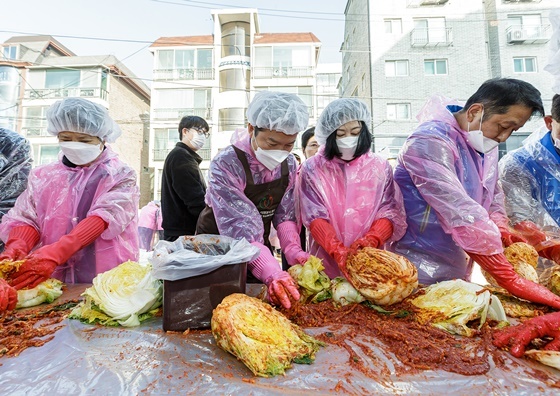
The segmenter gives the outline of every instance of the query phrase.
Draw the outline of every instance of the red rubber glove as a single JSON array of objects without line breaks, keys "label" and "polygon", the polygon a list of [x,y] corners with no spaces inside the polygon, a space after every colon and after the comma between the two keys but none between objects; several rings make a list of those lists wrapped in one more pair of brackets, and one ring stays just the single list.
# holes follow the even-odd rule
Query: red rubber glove
[{"label": "red rubber glove", "polygon": [[538,249],[539,256],[549,259],[554,261],[555,263],[560,264],[560,241],[548,241],[553,245],[545,247],[544,247],[539,250]]},{"label": "red rubber glove", "polygon": [[286,221],[278,225],[277,231],[282,251],[284,254],[289,265],[300,264],[304,265],[310,256],[310,254],[306,252],[301,248],[299,231],[295,222],[291,221]]},{"label": "red rubber glove", "polygon": [[373,223],[369,230],[363,237],[358,239],[351,245],[350,250],[358,250],[363,248],[368,247],[378,248],[384,245],[387,240],[393,235],[393,224],[390,220],[385,218],[381,218],[373,222]]},{"label": "red rubber glove", "polygon": [[107,224],[104,220],[97,216],[90,216],[83,220],[68,234],[62,237],[55,243],[41,247],[27,257],[25,262],[21,265],[18,271],[11,276],[11,285],[18,290],[25,288],[33,288],[50,277],[57,266],[64,263],[78,251],[91,243],[100,236],[103,231],[107,228]]},{"label": "red rubber glove", "polygon": [[285,271],[279,271],[266,278],[265,283],[268,288],[268,297],[270,302],[277,305],[282,305],[285,309],[289,309],[291,307],[290,296],[295,300],[299,300],[300,296],[296,283],[290,275]]},{"label": "red rubber glove", "polygon": [[550,337],[554,338],[543,349],[545,350],[560,351],[560,311],[545,315],[533,318],[517,326],[507,328],[496,331],[493,335],[493,344],[498,347],[503,348],[511,346],[510,352],[513,356],[520,357],[525,353],[525,349],[533,339],[537,338]]},{"label": "red rubber glove", "polygon": [[40,236],[36,229],[33,227],[28,225],[16,226],[10,231],[8,241],[6,242],[4,251],[0,255],[0,261],[7,260],[20,260],[27,256],[33,247],[38,243]]},{"label": "red rubber glove", "polygon": [[350,250],[338,239],[334,227],[327,221],[323,219],[316,219],[311,222],[309,229],[314,240],[337,262],[342,273],[347,279],[346,264],[346,260]]},{"label": "red rubber glove", "polygon": [[531,244],[532,246],[536,246],[546,240],[546,234],[540,230],[540,229],[534,222],[527,220],[521,222],[514,225],[514,229],[526,239],[527,243]]},{"label": "red rubber glove", "polygon": [[556,309],[560,309],[560,298],[543,286],[528,280],[521,277],[514,271],[512,266],[507,260],[503,253],[492,255],[480,255],[472,253],[468,253],[472,259],[476,261],[483,269],[491,274],[499,285],[515,296],[529,301],[550,306]]},{"label": "red rubber glove", "polygon": [[3,279],[0,278],[0,313],[1,313],[15,309],[17,302],[17,291],[12,287]]},{"label": "red rubber glove", "polygon": [[499,227],[499,230],[501,234],[501,239],[504,246],[507,247],[513,244],[513,243],[520,242],[528,243],[527,239],[522,236],[521,234],[506,228]]}]

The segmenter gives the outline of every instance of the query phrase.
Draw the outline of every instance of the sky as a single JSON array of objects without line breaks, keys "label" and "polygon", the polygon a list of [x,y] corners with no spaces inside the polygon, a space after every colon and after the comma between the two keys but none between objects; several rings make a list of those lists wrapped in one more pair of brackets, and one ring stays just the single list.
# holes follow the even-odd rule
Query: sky
[{"label": "sky", "polygon": [[113,55],[147,84],[151,85],[153,57],[148,48],[153,41],[160,37],[200,35],[213,34],[212,9],[237,8],[258,8],[260,29],[264,33],[299,32],[313,32],[322,42],[319,63],[341,63],[340,47],[344,36],[344,11],[347,0],[262,0],[258,1],[240,0],[191,1],[185,0],[2,0],[2,22],[0,26],[0,43],[13,36],[32,34],[51,35],[77,55]]}]

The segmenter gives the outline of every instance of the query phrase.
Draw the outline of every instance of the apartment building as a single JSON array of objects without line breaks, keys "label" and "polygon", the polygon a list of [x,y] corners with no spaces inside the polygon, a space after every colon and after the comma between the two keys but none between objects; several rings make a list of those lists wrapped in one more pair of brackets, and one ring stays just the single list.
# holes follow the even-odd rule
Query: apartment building
[{"label": "apartment building", "polygon": [[119,154],[120,158],[136,171],[141,192],[141,205],[147,204],[153,195],[153,170],[149,169],[148,158],[150,92],[148,87],[141,81],[116,58],[111,55],[87,56],[78,56],[50,36],[23,36],[10,38],[2,44],[2,56],[0,60],[0,125],[15,130],[31,141],[34,157],[34,165],[50,163],[58,158],[59,148],[56,138],[47,133],[46,111],[51,104],[64,97],[83,97],[100,104],[108,109],[109,113],[120,126],[124,134],[111,147]]},{"label": "apartment building", "polygon": [[[162,37],[156,40],[150,48],[154,56],[150,129],[150,166],[156,170],[154,198],[159,198],[161,186],[161,174],[166,156],[179,139],[178,124],[184,115],[197,115],[206,119],[211,128],[211,137],[199,152],[203,160],[201,168],[206,176],[210,161],[220,150],[229,145],[233,130],[247,126],[246,109],[254,94],[261,90],[271,90],[295,93],[308,105],[310,116],[310,125],[314,125],[321,109],[330,101],[338,97],[337,87],[341,72],[340,64],[318,65],[321,42],[312,32],[290,33],[261,33],[257,9],[224,9],[210,11],[215,25],[211,34],[177,37]],[[295,151],[299,150],[299,139]]]},{"label": "apartment building", "polygon": [[[553,79],[543,68],[548,63],[548,43],[552,33],[548,18],[549,10],[559,5],[556,0],[396,0],[389,2],[370,0],[348,0],[346,7],[345,37],[341,50],[343,56],[342,95],[360,97],[371,106],[374,137],[374,150],[393,158],[417,123],[416,117],[429,97],[438,94],[464,101],[487,79],[495,77],[509,77],[528,81],[542,92],[545,109],[549,110],[553,94],[551,87]],[[532,120],[500,146],[501,154],[518,147],[526,136],[543,124],[542,120]]]}]

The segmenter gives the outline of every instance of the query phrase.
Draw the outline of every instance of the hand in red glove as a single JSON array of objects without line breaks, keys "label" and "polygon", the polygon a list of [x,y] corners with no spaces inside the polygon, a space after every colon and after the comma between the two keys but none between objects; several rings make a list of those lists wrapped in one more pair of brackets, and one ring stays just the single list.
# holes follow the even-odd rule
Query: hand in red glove
[{"label": "hand in red glove", "polygon": [[57,266],[64,263],[73,255],[78,251],[92,242],[106,229],[107,223],[99,217],[95,216],[91,216],[81,221],[69,234],[62,237],[55,243],[41,247],[26,258],[26,260],[20,267],[18,271],[11,275],[11,285],[18,290],[25,288],[33,288],[50,277]]},{"label": "hand in red glove", "polygon": [[501,235],[501,239],[504,246],[507,247],[517,242],[521,242],[528,243],[527,239],[523,237],[523,236],[516,232],[512,232],[510,229],[499,227],[499,228]]},{"label": "hand in red glove", "polygon": [[393,232],[393,224],[390,220],[385,218],[381,218],[373,222],[372,226],[364,236],[358,239],[350,246],[350,250],[359,250],[363,248],[368,247],[378,248],[385,244],[386,241],[392,236]]},{"label": "hand in red glove", "polygon": [[554,261],[555,263],[560,265],[560,241],[549,241],[551,245],[552,246],[542,247],[538,252],[540,256]]},{"label": "hand in red glove", "polygon": [[338,264],[341,271],[345,277],[347,277],[346,266],[346,260],[350,251],[338,238],[333,226],[327,221],[323,219],[314,219],[310,225],[310,231],[313,238]]},{"label": "hand in red glove", "polygon": [[510,346],[510,353],[517,357],[521,357],[524,353],[526,348],[532,340],[536,338],[551,337],[554,339],[542,349],[554,351],[560,351],[560,311],[545,315],[533,318],[517,326],[511,327],[496,331],[493,336],[493,344],[498,347],[504,348]]},{"label": "hand in red glove", "polygon": [[17,302],[17,291],[12,287],[3,279],[0,278],[0,313],[1,313],[15,309]]},{"label": "hand in red glove", "polygon": [[544,242],[547,238],[545,233],[541,231],[539,227],[531,221],[527,220],[517,223],[514,227],[515,231],[516,231],[526,239],[526,242],[533,246],[537,246],[540,243]]},{"label": "hand in red glove", "polygon": [[491,274],[499,285],[515,296],[529,301],[550,306],[556,309],[560,309],[560,298],[543,286],[528,280],[521,277],[514,271],[513,267],[507,260],[503,253],[492,255],[480,255],[473,253],[468,253],[483,269]]},{"label": "hand in red glove", "polygon": [[266,278],[265,283],[268,288],[268,296],[271,303],[282,306],[287,309],[291,308],[290,295],[295,301],[299,300],[300,296],[296,283],[288,273],[284,271],[279,271]]},{"label": "hand in red glove", "polygon": [[8,241],[6,242],[4,251],[0,255],[0,261],[7,260],[20,260],[27,256],[29,252],[38,242],[40,237],[38,233],[33,226],[24,225],[15,227],[10,231]]}]

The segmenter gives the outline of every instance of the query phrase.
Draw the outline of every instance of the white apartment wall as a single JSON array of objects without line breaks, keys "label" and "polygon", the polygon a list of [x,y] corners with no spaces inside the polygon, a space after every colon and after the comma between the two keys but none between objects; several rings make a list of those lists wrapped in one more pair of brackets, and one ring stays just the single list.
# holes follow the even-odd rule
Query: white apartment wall
[{"label": "white apartment wall", "polygon": [[[436,94],[464,101],[490,76],[484,17],[481,1],[473,1],[449,2],[441,6],[427,7],[407,7],[408,0],[398,0],[391,2],[376,3],[376,7],[372,9],[371,22],[372,79],[373,103],[372,113],[375,135],[396,134],[407,135],[417,125],[416,116],[429,98]],[[445,18],[445,27],[451,29],[451,43],[434,46],[417,47],[411,45],[411,36],[416,18],[441,18]],[[387,120],[387,103],[410,103],[410,118],[406,120]],[[409,75],[389,77],[385,75],[385,61],[408,60]],[[447,60],[447,75],[424,75],[424,60],[441,59]],[[400,18],[402,22],[402,33],[397,35],[385,34],[384,19]],[[376,144],[376,151],[383,150],[383,144]]]},{"label": "white apartment wall", "polygon": [[[530,2],[506,3],[501,0],[486,0],[450,1],[438,6],[409,6],[411,0],[395,0],[390,2],[370,1],[370,16],[371,66],[366,59],[361,47],[366,39],[351,36],[353,31],[364,33],[366,29],[356,29],[361,23],[356,15],[365,12],[367,0],[349,0],[347,4],[347,15],[345,43],[343,47],[343,96],[350,96],[358,87],[358,96],[367,101],[368,95],[360,95],[358,78],[365,71],[371,69],[372,113],[376,145],[376,151],[382,150],[384,145],[400,145],[412,130],[417,126],[416,116],[429,96],[438,93],[464,102],[486,79],[493,77],[514,77],[530,82],[541,91],[546,110],[550,107],[552,77],[542,70],[547,61],[548,43],[510,45],[506,41],[507,15],[521,13],[542,13],[542,24],[548,24],[548,10],[558,6],[557,0],[546,0]],[[414,28],[414,18],[427,18],[444,17],[447,27],[451,28],[452,45],[416,47],[410,45],[411,32]],[[513,73],[513,57],[519,56],[537,56],[538,73]],[[387,120],[386,103],[411,103],[410,120]],[[385,61],[406,59],[409,63],[409,76],[385,76]],[[425,59],[447,59],[447,75],[424,75],[424,63]],[[402,19],[402,34],[385,34],[384,19]],[[526,133],[541,125],[543,120],[528,122],[524,129]],[[401,136],[397,139],[383,139],[383,135]]]}]

